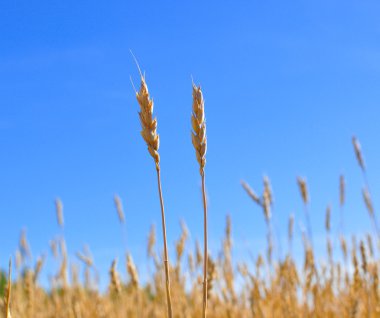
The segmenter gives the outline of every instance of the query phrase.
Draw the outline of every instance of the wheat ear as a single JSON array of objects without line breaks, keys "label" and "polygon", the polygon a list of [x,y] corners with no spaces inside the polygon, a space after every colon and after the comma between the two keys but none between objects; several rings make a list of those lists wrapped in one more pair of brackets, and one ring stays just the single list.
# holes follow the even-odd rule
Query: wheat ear
[{"label": "wheat ear", "polygon": [[208,262],[208,254],[207,231],[207,202],[205,188],[205,167],[206,161],[205,157],[207,149],[206,127],[203,95],[200,87],[195,86],[193,82],[193,100],[191,121],[192,123],[192,142],[195,149],[197,161],[198,161],[200,169],[200,173],[202,180],[202,189],[204,213],[204,266],[203,270],[204,274],[203,283],[203,317],[207,317],[207,295],[208,289],[207,285],[208,281],[207,278],[208,268],[207,270]]},{"label": "wheat ear", "polygon": [[141,134],[147,145],[149,153],[153,158],[155,162],[157,177],[159,196],[161,209],[162,225],[164,249],[164,262],[166,281],[167,309],[169,318],[172,318],[172,306],[170,290],[170,286],[169,265],[166,232],[166,227],[163,198],[161,185],[160,164],[160,157],[158,152],[159,148],[159,136],[157,133],[157,119],[153,117],[153,110],[154,106],[153,101],[150,97],[147,85],[144,77],[140,72],[141,82],[140,90],[136,94],[137,100],[140,106],[140,110],[139,115],[142,128]]}]

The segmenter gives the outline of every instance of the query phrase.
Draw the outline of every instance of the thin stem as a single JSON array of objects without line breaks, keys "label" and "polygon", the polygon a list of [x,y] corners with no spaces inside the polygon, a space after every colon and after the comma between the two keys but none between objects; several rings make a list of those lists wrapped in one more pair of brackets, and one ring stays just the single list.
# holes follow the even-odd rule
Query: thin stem
[{"label": "thin stem", "polygon": [[312,229],[310,219],[308,206],[305,202],[304,207],[304,209],[306,218],[307,226],[307,230],[310,242],[312,249],[314,249],[313,238]]},{"label": "thin stem", "polygon": [[169,269],[168,252],[167,245],[166,230],[166,226],[164,210],[164,205],[161,186],[160,168],[159,165],[156,165],[157,176],[159,195],[161,208],[162,226],[163,235],[164,253],[164,263],[165,269],[166,285],[167,307],[168,314],[168,318],[172,318],[172,306],[170,290],[170,282]]},{"label": "thin stem", "polygon": [[267,223],[267,245],[268,243],[267,250],[267,259],[269,267],[270,271],[272,267],[272,261],[273,243],[273,235],[271,223],[269,218],[266,223]]},{"label": "thin stem", "polygon": [[288,240],[288,253],[290,258],[292,258],[293,253],[293,249],[292,244],[293,246],[292,240],[293,242],[292,237],[289,237]]},{"label": "thin stem", "polygon": [[343,235],[344,233],[344,206],[342,205],[340,205],[340,234]]},{"label": "thin stem", "polygon": [[204,208],[204,271],[203,292],[203,318],[207,318],[207,289],[208,291],[207,282],[208,284],[207,277],[208,255],[207,231],[207,202],[205,188],[205,173],[203,169],[201,170],[202,182],[203,206]]},{"label": "thin stem", "polygon": [[282,247],[281,236],[280,228],[278,226],[276,215],[273,211],[274,210],[272,207],[272,214],[274,217],[272,218],[273,222],[274,232],[274,241],[278,242],[277,243],[277,253],[278,257],[280,260],[282,259],[283,251]]}]

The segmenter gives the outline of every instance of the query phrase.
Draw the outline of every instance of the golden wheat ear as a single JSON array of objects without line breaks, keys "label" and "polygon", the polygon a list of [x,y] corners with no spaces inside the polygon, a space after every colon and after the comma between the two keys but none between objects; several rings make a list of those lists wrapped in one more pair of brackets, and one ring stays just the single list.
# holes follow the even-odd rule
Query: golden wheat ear
[{"label": "golden wheat ear", "polygon": [[154,160],[156,165],[156,169],[159,170],[160,158],[158,151],[160,142],[159,136],[157,132],[157,119],[153,117],[153,113],[154,105],[153,101],[150,97],[147,85],[144,77],[141,77],[141,81],[140,90],[136,93],[136,97],[139,104],[140,108],[139,116],[142,129],[141,131],[141,135],[146,143],[148,148],[148,151]]},{"label": "golden wheat ear", "polygon": [[193,96],[192,115],[191,119],[192,129],[192,141],[196,154],[196,158],[198,162],[200,167],[200,171],[201,175],[204,173],[204,169],[206,164],[206,159],[205,157],[207,149],[206,124],[205,118],[204,103],[202,91],[200,86],[197,87],[193,82]]}]

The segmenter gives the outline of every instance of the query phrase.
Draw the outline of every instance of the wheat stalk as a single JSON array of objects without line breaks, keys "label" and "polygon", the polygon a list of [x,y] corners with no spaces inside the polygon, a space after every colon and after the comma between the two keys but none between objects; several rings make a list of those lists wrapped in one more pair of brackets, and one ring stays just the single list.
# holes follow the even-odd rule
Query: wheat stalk
[{"label": "wheat stalk", "polygon": [[9,262],[8,281],[5,296],[5,307],[4,305],[5,313],[5,317],[7,318],[11,318],[10,304],[11,302],[11,289],[12,281],[11,283],[12,277],[11,271],[12,269],[12,262],[10,258]]},{"label": "wheat stalk", "polygon": [[208,286],[207,288],[208,281],[207,277],[208,271],[207,267],[208,265],[208,254],[207,231],[207,203],[205,187],[205,169],[206,159],[205,157],[207,149],[206,126],[203,94],[200,86],[197,87],[193,82],[193,98],[191,122],[192,124],[192,143],[196,153],[196,157],[199,165],[202,182],[202,190],[204,214],[204,256],[203,263],[204,261],[203,276],[203,318],[207,316],[207,298]]},{"label": "wheat stalk", "polygon": [[157,132],[157,119],[153,117],[153,110],[154,106],[153,101],[150,97],[147,85],[144,77],[140,71],[141,84],[140,89],[136,94],[136,97],[140,107],[139,115],[142,128],[141,134],[147,145],[150,154],[154,160],[156,168],[158,188],[161,210],[162,226],[164,250],[164,262],[166,281],[167,309],[169,318],[172,318],[172,304],[170,290],[170,282],[169,265],[166,232],[166,227],[163,198],[162,193],[160,169],[160,157],[158,152],[159,148],[159,136]]}]

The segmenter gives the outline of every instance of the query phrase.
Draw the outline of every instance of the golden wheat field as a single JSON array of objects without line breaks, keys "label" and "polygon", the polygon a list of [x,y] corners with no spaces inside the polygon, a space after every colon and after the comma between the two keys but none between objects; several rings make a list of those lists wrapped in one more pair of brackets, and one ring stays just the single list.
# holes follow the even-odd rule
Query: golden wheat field
[{"label": "golden wheat field", "polygon": [[[40,283],[40,275],[45,259],[39,258],[32,267],[26,261],[31,251],[25,232],[21,235],[18,249],[8,272],[1,277],[0,286],[1,299],[0,306],[3,317],[26,318],[63,317],[83,318],[110,317],[205,317],[215,318],[232,317],[365,317],[369,318],[380,317],[379,263],[380,239],[375,212],[366,176],[366,168],[359,142],[356,138],[352,139],[353,151],[365,181],[363,192],[363,214],[369,217],[373,223],[374,231],[362,237],[344,236],[342,228],[339,235],[332,233],[330,224],[331,210],[327,206],[325,220],[327,262],[321,263],[316,260],[311,226],[308,215],[309,197],[307,182],[302,178],[296,178],[308,226],[302,231],[303,255],[293,254],[294,218],[290,215],[287,227],[288,246],[286,256],[281,258],[275,257],[273,252],[276,238],[271,216],[272,192],[269,178],[264,177],[262,194],[257,193],[245,182],[241,181],[242,189],[262,211],[267,228],[267,249],[249,263],[232,259],[233,243],[232,218],[226,217],[224,237],[219,257],[213,258],[208,254],[206,176],[206,148],[207,143],[204,99],[201,88],[193,84],[193,100],[191,120],[192,140],[199,169],[199,177],[202,183],[202,193],[204,222],[200,226],[204,231],[204,236],[192,251],[185,248],[189,233],[183,222],[181,236],[175,243],[175,259],[169,260],[163,196],[161,189],[159,143],[156,119],[153,112],[153,103],[144,77],[141,73],[141,87],[136,93],[137,101],[140,107],[141,135],[153,160],[157,175],[158,199],[161,209],[161,225],[159,233],[163,238],[163,246],[156,245],[156,230],[152,228],[146,248],[150,261],[154,263],[154,269],[146,283],[141,283],[138,270],[131,254],[126,254],[124,259],[115,259],[110,265],[107,291],[100,290],[97,281],[97,272],[90,251],[78,252],[76,256],[85,268],[84,277],[68,256],[64,234],[50,242],[51,252],[48,256],[60,261],[59,271],[49,280],[50,288],[43,288]],[[346,202],[345,179],[341,174],[339,188],[339,201],[342,212]],[[120,198],[116,195],[114,199],[117,214],[121,225],[126,221]],[[56,199],[56,213],[58,225],[64,228],[63,203]],[[121,270],[128,276],[127,280],[121,280]],[[333,240],[340,242],[334,245]]]}]

